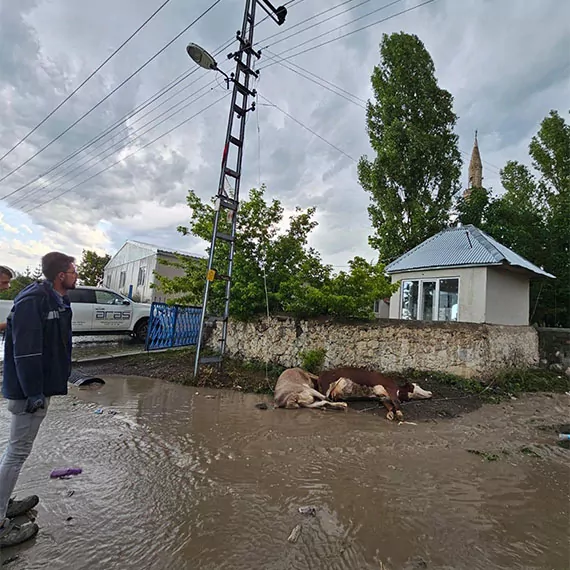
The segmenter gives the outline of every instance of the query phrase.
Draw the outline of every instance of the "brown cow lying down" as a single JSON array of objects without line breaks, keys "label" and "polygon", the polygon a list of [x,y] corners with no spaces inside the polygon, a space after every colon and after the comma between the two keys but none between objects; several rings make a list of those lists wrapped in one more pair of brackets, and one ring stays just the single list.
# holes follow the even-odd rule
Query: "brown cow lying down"
[{"label": "brown cow lying down", "polygon": [[291,368],[284,371],[279,377],[275,386],[274,399],[277,407],[290,409],[302,407],[311,408],[317,408],[328,407],[340,409],[346,409],[348,405],[344,402],[331,402],[322,394],[315,389],[317,376],[311,374],[300,368]]},{"label": "brown cow lying down", "polygon": [[432,393],[423,389],[417,384],[409,382],[400,387],[394,378],[375,371],[370,371],[362,368],[344,367],[329,370],[321,373],[318,379],[318,389],[332,400],[340,400],[350,396],[355,397],[363,397],[380,398],[388,411],[386,418],[392,421],[395,417],[402,422],[403,414],[400,407],[401,402],[413,399],[428,399],[432,397]]}]

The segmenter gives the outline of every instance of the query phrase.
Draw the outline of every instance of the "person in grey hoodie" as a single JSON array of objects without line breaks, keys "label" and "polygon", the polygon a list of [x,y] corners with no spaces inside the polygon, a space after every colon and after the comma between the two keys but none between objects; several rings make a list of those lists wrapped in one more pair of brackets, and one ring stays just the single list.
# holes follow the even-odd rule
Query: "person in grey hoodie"
[{"label": "person in grey hoodie", "polygon": [[7,321],[4,356],[2,394],[7,401],[11,419],[9,443],[0,461],[0,548],[15,545],[30,539],[38,533],[37,523],[16,525],[12,519],[27,513],[38,504],[39,498],[35,495],[17,501],[11,498],[22,467],[31,452],[37,434],[46,414],[51,396],[67,395],[67,383],[71,369],[72,312],[67,292],[76,287],[77,275],[74,258],[59,252],[51,252],[42,257],[42,270],[46,280],[32,283],[17,295]]}]

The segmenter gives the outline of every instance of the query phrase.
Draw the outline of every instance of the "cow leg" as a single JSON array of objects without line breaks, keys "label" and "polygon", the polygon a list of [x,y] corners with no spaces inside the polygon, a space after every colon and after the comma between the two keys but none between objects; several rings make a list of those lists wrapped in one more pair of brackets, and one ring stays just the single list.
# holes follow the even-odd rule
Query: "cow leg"
[{"label": "cow leg", "polygon": [[[386,418],[392,422],[395,418],[395,412],[398,408],[393,404],[395,404],[393,394],[389,393],[384,386],[380,385],[375,385],[373,390],[374,395],[381,399],[382,403],[388,411]],[[396,395],[395,395],[397,400],[397,393]],[[396,415],[397,417],[397,410]]]},{"label": "cow leg", "polygon": [[306,388],[302,391],[305,393],[311,395],[311,396],[320,400],[327,400],[327,397],[316,390],[312,388]]},{"label": "cow leg", "polygon": [[344,402],[330,402],[326,400],[321,400],[316,402],[309,404],[302,405],[302,407],[309,408],[324,408],[329,407],[335,409],[346,409],[348,405]]},{"label": "cow leg", "polygon": [[329,407],[333,409],[347,409],[349,405],[345,402],[335,402],[325,401],[323,402],[327,405],[324,407]]},{"label": "cow leg", "polygon": [[392,399],[392,402],[394,406],[396,419],[400,420],[398,421],[403,421],[404,417],[403,413],[401,410],[401,403],[396,394]]},{"label": "cow leg", "polygon": [[394,414],[392,402],[390,400],[386,399],[382,399],[382,403],[384,406],[388,411],[386,418],[391,421],[394,420],[395,416]]}]

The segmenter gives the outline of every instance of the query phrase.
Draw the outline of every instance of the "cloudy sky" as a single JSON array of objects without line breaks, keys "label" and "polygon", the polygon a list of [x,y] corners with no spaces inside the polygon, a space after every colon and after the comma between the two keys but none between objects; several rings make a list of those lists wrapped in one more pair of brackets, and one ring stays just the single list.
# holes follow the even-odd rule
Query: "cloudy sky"
[{"label": "cloudy sky", "polygon": [[[381,10],[388,0],[298,0],[291,4],[286,24],[279,28],[268,19],[256,28],[256,41],[267,50],[257,66],[262,70],[257,87],[262,105],[248,119],[241,195],[260,181],[266,184],[269,198],[279,198],[287,210],[316,205],[319,225],[310,239],[326,261],[341,269],[353,255],[376,256],[366,243],[370,228],[367,212],[368,197],[358,184],[354,159],[370,152],[362,103],[371,96],[369,77],[377,61],[381,34],[404,30],[419,35],[433,57],[440,85],[453,94],[464,167],[463,184],[474,132],[478,128],[486,186],[500,192],[498,170],[509,158],[527,162],[527,143],[551,108],[566,114],[570,97],[570,3],[557,0],[439,0],[343,38],[339,36],[420,4],[424,0],[400,0]],[[200,69],[136,116],[124,117],[181,74],[195,69],[184,48],[191,41],[213,52],[232,38],[241,23],[244,0],[222,0],[208,14],[76,126],[0,183],[0,261],[19,270],[36,266],[42,254],[57,249],[79,256],[84,248],[113,253],[129,238],[202,254],[205,243],[177,234],[176,227],[189,219],[185,196],[191,187],[205,200],[216,194],[229,102],[221,76]],[[63,100],[157,8],[164,0],[0,0],[0,156],[7,152]],[[213,0],[173,0],[76,94],[22,144],[0,162],[0,179],[17,168],[95,105],[211,5]],[[342,97],[271,61],[274,54],[288,56],[333,38],[338,40],[288,60],[342,88]],[[118,128],[57,169],[49,170],[116,123]],[[135,154],[137,150],[194,114],[198,116]],[[233,68],[225,59],[227,48],[217,60],[224,70]],[[334,148],[298,124],[283,111],[316,133]],[[323,15],[296,26],[322,11]]]}]

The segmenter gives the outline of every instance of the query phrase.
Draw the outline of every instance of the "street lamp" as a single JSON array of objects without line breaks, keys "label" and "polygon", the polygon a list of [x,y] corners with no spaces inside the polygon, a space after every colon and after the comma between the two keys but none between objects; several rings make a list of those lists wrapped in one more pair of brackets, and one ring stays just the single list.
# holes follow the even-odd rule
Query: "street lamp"
[{"label": "street lamp", "polygon": [[186,50],[191,59],[201,67],[205,69],[212,70],[218,70],[217,64],[213,56],[210,55],[205,49],[198,45],[193,43],[189,43],[186,48]]},{"label": "street lamp", "polygon": [[187,53],[192,60],[198,65],[204,69],[217,71],[223,75],[229,88],[230,77],[218,67],[217,63],[211,54],[199,45],[193,43],[189,43],[186,48]]}]

